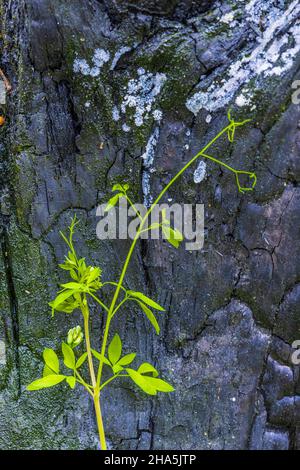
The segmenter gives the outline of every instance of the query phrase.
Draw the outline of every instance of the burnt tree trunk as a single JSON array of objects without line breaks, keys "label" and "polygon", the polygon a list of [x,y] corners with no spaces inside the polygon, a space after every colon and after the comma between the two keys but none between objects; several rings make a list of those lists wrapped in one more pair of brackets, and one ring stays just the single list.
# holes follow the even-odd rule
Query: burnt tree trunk
[{"label": "burnt tree trunk", "polygon": [[[252,118],[251,124],[237,131],[234,144],[223,138],[214,149],[214,155],[234,167],[257,172],[258,181],[255,192],[239,194],[232,174],[207,161],[206,178],[199,184],[191,169],[167,195],[172,202],[205,204],[205,244],[201,251],[174,250],[162,242],[144,241],[138,246],[127,277],[127,285],[151,295],[167,308],[159,318],[162,334],[157,338],[140,313],[126,309],[115,321],[112,331],[118,330],[128,350],[138,349],[140,359],[152,361],[169,381],[175,385],[176,393],[152,399],[139,393],[131,383],[117,383],[104,393],[104,417],[109,445],[115,449],[276,449],[299,448],[300,405],[298,368],[290,360],[292,341],[300,339],[299,190],[300,162],[299,106],[291,100],[293,82],[299,77],[299,5],[297,1],[239,1],[233,7],[230,1],[154,0],[140,1],[106,0],[1,0],[1,67],[14,87],[0,110],[7,120],[0,130],[1,184],[1,224],[0,423],[0,449],[76,449],[97,448],[97,433],[92,403],[86,395],[63,386],[30,394],[24,387],[41,373],[41,354],[45,347],[57,348],[69,329],[80,322],[79,315],[58,314],[51,320],[47,302],[54,297],[62,278],[57,266],[66,252],[58,231],[66,228],[74,212],[82,220],[76,237],[78,249],[89,261],[102,267],[104,279],[117,279],[130,241],[99,240],[96,236],[96,207],[109,199],[113,182],[129,182],[136,201],[150,201],[175,172],[225,125],[228,107],[236,119]],[[100,336],[104,324],[97,308],[93,308],[93,345]]]}]

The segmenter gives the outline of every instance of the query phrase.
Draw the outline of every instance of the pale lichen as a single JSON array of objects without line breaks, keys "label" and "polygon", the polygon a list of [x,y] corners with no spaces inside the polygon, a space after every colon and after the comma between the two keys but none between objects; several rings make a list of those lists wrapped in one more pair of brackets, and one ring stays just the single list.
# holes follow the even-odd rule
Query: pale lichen
[{"label": "pale lichen", "polygon": [[120,114],[118,109],[117,106],[114,106],[112,112],[112,117],[115,122],[119,121],[120,119]]},{"label": "pale lichen", "polygon": [[[298,0],[294,0],[288,7],[284,9],[277,7],[270,1],[252,0],[245,8],[246,15],[242,15],[240,27],[245,27],[249,24],[259,25],[263,30],[257,40],[252,52],[247,51],[242,57],[231,64],[225,72],[222,80],[214,79],[208,87],[205,77],[198,85],[199,90],[185,102],[187,107],[195,116],[202,109],[212,112],[226,106],[239,91],[243,92],[243,87],[248,84],[251,79],[264,78],[284,75],[293,65],[295,56],[300,50],[300,24],[299,20],[300,6]],[[251,104],[246,99],[245,105]],[[242,98],[237,100],[242,104]]]},{"label": "pale lichen", "polygon": [[5,342],[2,340],[0,340],[0,365],[5,365],[6,363],[6,349]]},{"label": "pale lichen", "polygon": [[116,52],[112,61],[110,68],[111,71],[114,70],[118,62],[122,56],[123,55],[127,52],[131,51],[132,48],[129,46],[123,46]]},{"label": "pale lichen", "polygon": [[198,164],[198,165],[195,171],[194,172],[194,177],[193,175],[194,182],[198,184],[203,181],[206,176],[206,164],[202,159]]},{"label": "pale lichen", "polygon": [[142,186],[144,198],[144,203],[145,207],[149,207],[153,201],[150,190],[150,174],[156,170],[153,167],[156,146],[159,138],[159,127],[156,127],[149,139],[146,145],[145,152],[140,156],[143,160]]},{"label": "pale lichen", "polygon": [[[155,73],[147,72],[142,68],[138,68],[137,72],[138,78],[131,78],[128,82],[125,95],[120,106],[120,112],[124,115],[125,119],[129,117],[130,119],[131,110],[134,123],[137,127],[143,126],[145,120],[149,119],[151,115],[154,120],[159,122],[162,118],[162,112],[158,109],[156,109],[152,112],[153,105],[155,104],[157,96],[158,96],[167,78],[165,74],[161,73]],[[115,107],[113,111],[115,116],[118,109]]]},{"label": "pale lichen", "polygon": [[109,52],[99,48],[95,50],[91,61],[93,65],[89,65],[86,59],[76,58],[73,64],[73,69],[74,73],[80,73],[85,76],[90,76],[94,78],[99,76],[102,68],[104,64],[108,62],[110,58]]},{"label": "pale lichen", "polygon": [[3,104],[3,106],[6,102],[6,90],[4,82],[0,77],[0,104]]}]

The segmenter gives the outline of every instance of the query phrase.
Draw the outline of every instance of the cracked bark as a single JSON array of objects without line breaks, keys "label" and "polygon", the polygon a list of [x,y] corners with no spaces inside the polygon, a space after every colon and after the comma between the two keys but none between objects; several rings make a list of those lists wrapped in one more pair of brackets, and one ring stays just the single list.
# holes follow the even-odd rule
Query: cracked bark
[{"label": "cracked bark", "polygon": [[[41,350],[45,347],[57,348],[69,328],[80,321],[60,315],[49,321],[47,303],[55,294],[59,277],[56,266],[65,254],[58,232],[66,227],[72,214],[77,213],[83,221],[77,241],[81,254],[102,268],[104,277],[116,279],[128,246],[127,241],[100,241],[96,239],[96,207],[109,198],[111,185],[117,181],[129,181],[136,201],[141,197],[142,153],[157,123],[149,118],[140,129],[131,122],[131,133],[123,133],[121,121],[112,121],[112,106],[121,104],[129,79],[137,77],[138,68],[167,75],[166,86],[156,98],[155,108],[164,112],[151,177],[151,190],[154,196],[169,179],[225,122],[225,108],[213,114],[210,124],[206,123],[207,113],[203,108],[196,116],[188,111],[185,101],[196,92],[204,74],[206,89],[213,80],[225,78],[230,64],[253,50],[262,34],[242,8],[240,18],[248,21],[244,29],[224,24],[219,19],[230,10],[229,2],[155,1],[106,1],[71,2],[36,0],[10,2],[2,0],[1,65],[13,88],[5,109],[8,124],[0,129],[1,177],[1,315],[0,338],[4,337],[9,352],[6,367],[0,366],[0,448],[97,448],[97,436],[91,402],[81,395],[54,390],[35,398],[24,391],[25,385],[39,374]],[[230,174],[208,163],[206,180],[199,185],[192,183],[192,171],[185,175],[169,195],[173,202],[205,203],[205,248],[198,253],[188,253],[183,248],[175,252],[159,242],[141,240],[126,280],[128,287],[151,292],[166,308],[165,315],[159,318],[162,332],[160,339],[153,336],[140,314],[125,310],[114,324],[128,350],[139,348],[141,360],[151,360],[176,387],[176,398],[164,396],[153,401],[140,395],[129,383],[115,384],[106,397],[105,417],[109,442],[113,448],[186,449],[299,448],[299,378],[290,362],[291,344],[300,331],[299,308],[299,224],[297,214],[299,203],[299,106],[290,104],[291,82],[299,76],[299,59],[297,55],[291,69],[278,80],[265,81],[260,76],[253,86],[258,95],[252,123],[239,133],[233,146],[222,140],[215,149],[216,155],[237,168],[256,169],[258,180],[256,192],[242,196],[237,192]],[[76,57],[90,62],[96,48],[110,52],[109,64],[102,66],[99,78],[76,74],[73,68]],[[93,343],[101,336],[103,321],[93,307],[94,318]],[[116,54],[126,44],[132,49],[120,56],[113,71],[109,69]],[[234,94],[230,103],[236,113],[244,117],[250,110],[236,107]],[[263,2],[267,12],[277,10],[271,2]]]}]

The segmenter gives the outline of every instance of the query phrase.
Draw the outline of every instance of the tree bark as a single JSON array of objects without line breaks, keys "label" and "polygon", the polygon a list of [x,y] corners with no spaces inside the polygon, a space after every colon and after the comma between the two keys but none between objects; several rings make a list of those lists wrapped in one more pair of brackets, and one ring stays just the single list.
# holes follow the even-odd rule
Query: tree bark
[{"label": "tree bark", "polygon": [[[300,427],[299,372],[290,360],[293,340],[300,339],[299,188],[299,131],[300,107],[292,102],[293,84],[299,77],[299,5],[294,1],[279,2],[255,0],[238,2],[234,9],[229,1],[139,0],[72,0],[1,0],[1,67],[13,88],[1,110],[7,122],[0,129],[1,186],[0,365],[0,449],[85,449],[98,447],[97,429],[91,397],[62,385],[37,394],[25,390],[26,385],[40,375],[42,350],[47,346],[57,349],[70,328],[80,323],[79,315],[58,314],[51,320],[48,304],[62,279],[57,267],[66,252],[58,231],[65,229],[75,212],[82,222],[76,237],[77,248],[90,263],[101,266],[104,279],[117,280],[130,241],[124,240],[99,240],[96,236],[96,207],[109,199],[114,182],[129,182],[135,202],[150,201],[180,168],[225,125],[228,107],[236,119],[252,118],[251,124],[237,130],[234,144],[224,138],[215,146],[213,155],[237,169],[256,171],[258,180],[255,192],[239,194],[232,174],[206,161],[206,179],[197,184],[190,170],[168,195],[170,202],[205,204],[205,243],[201,251],[175,250],[161,241],[140,242],[126,280],[128,287],[150,294],[167,309],[159,318],[162,334],[157,338],[139,312],[125,309],[114,319],[112,333],[118,331],[128,351],[138,349],[140,361],[150,360],[175,387],[176,393],[152,399],[139,393],[129,382],[116,382],[100,396],[108,443],[112,449],[299,449]],[[96,348],[104,322],[96,305],[91,309],[92,343]]]}]

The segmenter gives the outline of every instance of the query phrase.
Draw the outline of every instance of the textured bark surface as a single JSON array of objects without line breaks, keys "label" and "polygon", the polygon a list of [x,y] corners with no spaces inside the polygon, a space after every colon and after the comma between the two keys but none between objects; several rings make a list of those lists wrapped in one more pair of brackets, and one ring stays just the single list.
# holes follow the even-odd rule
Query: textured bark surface
[{"label": "textured bark surface", "polygon": [[[240,195],[231,174],[208,162],[206,179],[197,185],[190,170],[167,196],[178,203],[205,203],[205,244],[202,251],[175,250],[160,242],[141,242],[135,254],[127,279],[129,287],[147,292],[165,306],[166,312],[160,320],[162,335],[156,338],[141,315],[127,309],[115,321],[113,328],[118,330],[128,350],[138,348],[141,359],[154,361],[163,376],[175,385],[176,393],[153,399],[138,393],[130,383],[120,383],[105,392],[104,418],[110,447],[124,449],[284,449],[300,447],[300,385],[298,368],[290,364],[291,343],[300,337],[300,281],[299,246],[300,106],[291,103],[292,82],[299,77],[299,2],[283,1],[103,0],[1,0],[1,65],[14,86],[5,109],[7,124],[0,128],[1,180],[1,214],[0,449],[84,449],[97,447],[97,435],[92,403],[86,395],[71,391],[65,385],[37,393],[26,392],[25,385],[40,375],[42,349],[49,346],[57,349],[69,328],[79,323],[79,315],[58,314],[51,320],[47,303],[55,294],[62,274],[56,269],[66,250],[57,232],[65,228],[74,212],[81,220],[77,247],[86,258],[102,267],[104,278],[116,279],[129,245],[128,241],[101,241],[96,238],[96,206],[108,199],[113,182],[126,181],[132,186],[135,201],[149,200],[192,155],[226,124],[226,111],[230,105],[235,118],[251,117],[253,121],[237,134],[234,144],[222,139],[213,154],[236,168],[256,171],[258,179],[256,192]],[[101,335],[102,318],[93,307],[93,343]],[[140,158],[146,151],[154,161]]]}]

